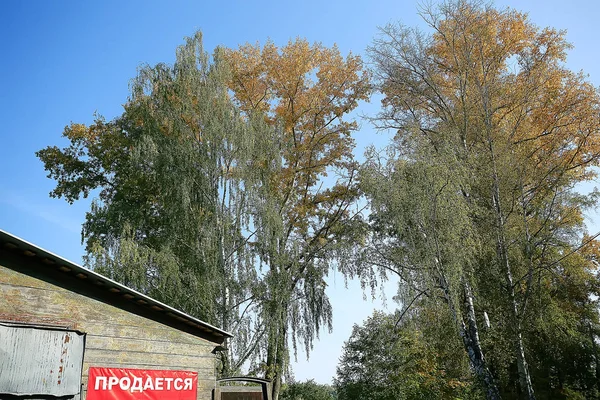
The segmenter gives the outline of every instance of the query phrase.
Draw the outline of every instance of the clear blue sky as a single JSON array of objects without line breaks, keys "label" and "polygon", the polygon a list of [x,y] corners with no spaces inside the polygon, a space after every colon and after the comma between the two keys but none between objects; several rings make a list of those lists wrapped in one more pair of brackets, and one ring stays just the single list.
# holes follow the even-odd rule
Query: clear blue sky
[{"label": "clear blue sky", "polygon": [[[415,1],[313,1],[152,1],[48,1],[2,0],[0,4],[0,122],[0,228],[79,263],[82,255],[80,228],[90,201],[81,201],[70,207],[64,200],[50,199],[47,194],[54,187],[33,152],[49,145],[63,146],[67,143],[60,137],[63,127],[71,122],[90,123],[95,111],[110,119],[118,115],[128,96],[128,83],[141,63],[173,62],[175,47],[198,29],[202,30],[206,49],[210,51],[217,45],[233,47],[246,42],[264,42],[269,38],[280,45],[297,36],[328,45],[337,44],[343,53],[363,54],[377,32],[377,27],[398,20],[409,26],[420,25]],[[506,0],[496,2],[497,7],[511,6],[528,13],[537,25],[568,29],[567,37],[576,47],[570,54],[568,65],[575,70],[584,70],[597,87],[600,83],[600,58],[598,49],[600,1],[527,1]],[[353,282],[345,291],[342,277],[333,275],[330,279],[332,301],[334,308],[334,334],[323,334],[308,363],[302,353],[294,371],[297,379],[313,378],[326,384],[334,374],[343,341],[348,338],[353,323],[361,323],[381,302],[364,302],[358,286]],[[386,142],[364,122],[357,138],[360,144]],[[364,112],[375,112],[376,102],[362,108]],[[392,284],[386,292],[393,294]],[[388,300],[391,311],[395,306]]]}]

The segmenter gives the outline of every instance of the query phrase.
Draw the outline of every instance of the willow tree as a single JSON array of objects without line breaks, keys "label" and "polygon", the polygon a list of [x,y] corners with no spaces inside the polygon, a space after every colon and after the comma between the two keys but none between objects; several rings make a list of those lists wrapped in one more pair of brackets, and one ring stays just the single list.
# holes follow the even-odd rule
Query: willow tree
[{"label": "willow tree", "polygon": [[[485,385],[488,398],[499,398],[497,379],[492,375],[481,344],[477,316],[487,309],[477,311],[477,306],[494,307],[489,317],[498,329],[493,334],[507,343],[519,378],[521,394],[530,399],[535,398],[524,337],[526,329],[544,310],[540,303],[532,310],[532,293],[552,295],[547,289],[552,274],[563,274],[571,264],[567,259],[592,242],[593,237],[582,242],[583,211],[593,203],[594,196],[580,196],[573,191],[576,184],[594,178],[592,167],[598,165],[600,122],[598,115],[600,96],[581,74],[572,73],[564,65],[569,46],[563,32],[535,27],[524,14],[509,10],[500,11],[476,2],[458,1],[423,10],[422,16],[433,32],[429,35],[397,25],[388,25],[370,50],[384,97],[379,123],[398,130],[394,146],[397,152],[386,168],[380,169],[373,157],[369,174],[399,185],[414,196],[398,193],[397,200],[387,198],[373,185],[369,186],[375,207],[374,220],[381,223],[381,242],[393,257],[382,257],[415,289],[410,293],[422,296],[440,289],[453,315],[473,369]],[[576,269],[594,271],[590,259],[581,259]],[[392,247],[386,237],[396,238],[396,248]]]},{"label": "willow tree", "polygon": [[283,376],[287,368],[290,349],[296,350],[298,342],[304,345],[307,353],[322,326],[331,327],[331,307],[326,295],[324,278],[333,264],[336,252],[346,244],[352,243],[354,210],[357,193],[355,174],[356,167],[352,154],[354,144],[351,134],[357,127],[356,123],[343,118],[369,95],[368,76],[365,72],[360,58],[352,55],[343,58],[336,47],[327,48],[319,44],[311,45],[304,40],[295,40],[280,49],[270,42],[263,47],[248,44],[224,53],[232,72],[229,85],[237,105],[248,115],[259,115],[280,134],[272,140],[278,151],[272,159],[258,153],[253,164],[264,174],[259,196],[254,203],[252,217],[256,233],[255,246],[265,283],[262,299],[263,320],[269,328],[263,358],[266,377],[274,380],[273,399],[277,400]]},{"label": "willow tree", "polygon": [[175,64],[169,65],[143,66],[131,85],[131,95],[121,116],[108,123],[99,116],[92,125],[70,124],[62,134],[71,142],[67,148],[49,147],[37,153],[57,185],[51,195],[72,202],[91,193],[98,194],[86,216],[82,237],[86,242],[86,258],[88,265],[137,290],[234,333],[234,340],[222,354],[221,374],[228,375],[240,370],[242,364],[252,356],[264,329],[252,316],[258,279],[252,255],[248,248],[249,202],[257,176],[249,166],[253,153],[267,142],[273,131],[261,120],[243,118],[230,99],[226,85],[227,69],[217,53],[212,61],[202,48],[201,34],[197,33],[178,49]]}]

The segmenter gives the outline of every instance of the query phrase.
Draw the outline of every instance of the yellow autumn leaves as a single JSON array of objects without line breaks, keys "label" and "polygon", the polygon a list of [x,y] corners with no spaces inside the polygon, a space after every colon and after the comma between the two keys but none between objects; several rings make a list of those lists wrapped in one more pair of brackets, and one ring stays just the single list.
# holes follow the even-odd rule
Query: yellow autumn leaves
[{"label": "yellow autumn leaves", "polygon": [[344,58],[336,47],[328,48],[318,43],[310,45],[305,39],[297,39],[280,48],[269,42],[263,46],[246,44],[235,50],[226,48],[223,54],[231,69],[231,76],[228,85],[238,106],[245,113],[262,113],[268,123],[282,127],[282,154],[284,166],[280,174],[274,179],[278,192],[282,194],[282,199],[290,203],[288,218],[304,230],[303,222],[306,217],[315,215],[320,204],[329,202],[330,198],[340,195],[339,190],[332,190],[315,193],[314,187],[330,168],[340,167],[348,168],[352,158],[353,140],[350,133],[357,128],[355,122],[345,122],[342,117],[357,107],[359,101],[368,100],[370,93],[369,74],[363,66],[361,58],[351,54]]}]

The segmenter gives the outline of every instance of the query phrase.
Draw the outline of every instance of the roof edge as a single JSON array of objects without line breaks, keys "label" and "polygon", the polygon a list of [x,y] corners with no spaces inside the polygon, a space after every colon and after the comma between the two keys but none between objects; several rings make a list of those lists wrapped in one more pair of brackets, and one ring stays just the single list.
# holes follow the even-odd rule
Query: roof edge
[{"label": "roof edge", "polygon": [[0,241],[11,242],[25,251],[29,251],[42,259],[54,259],[71,269],[76,273],[89,275],[97,280],[102,282],[108,286],[118,289],[124,294],[128,294],[136,298],[145,301],[150,307],[154,306],[163,309],[166,314],[174,314],[175,316],[203,327],[220,336],[232,338],[233,334],[221,329],[172,307],[124,285],[94,271],[86,268],[67,259],[40,247],[17,236],[0,229]]}]

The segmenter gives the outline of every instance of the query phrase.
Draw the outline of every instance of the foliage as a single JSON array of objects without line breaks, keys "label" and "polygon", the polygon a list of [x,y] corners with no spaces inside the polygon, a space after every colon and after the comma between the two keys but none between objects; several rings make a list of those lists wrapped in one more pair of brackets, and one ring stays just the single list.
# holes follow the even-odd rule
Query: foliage
[{"label": "foliage", "polygon": [[[359,128],[350,113],[371,94],[370,76],[359,57],[299,39],[279,48],[271,42],[217,50],[212,58],[204,52],[199,32],[178,49],[174,65],[141,66],[122,114],[110,122],[97,115],[90,126],[73,123],[63,129],[68,147],[49,146],[37,153],[57,187],[50,194],[72,203],[82,196],[96,195],[83,227],[87,265],[129,286],[234,333],[235,339],[220,356],[219,374],[233,375],[249,364],[251,372],[273,380],[272,400],[278,400],[291,355],[301,346],[308,354],[322,327],[331,329],[332,312],[324,279],[334,266],[371,283],[391,272],[400,278],[403,310],[395,317],[376,314],[352,332],[339,368],[335,387],[341,399],[365,398],[598,398],[600,391],[599,242],[585,230],[584,213],[596,204],[598,193],[579,194],[576,187],[595,178],[600,159],[600,94],[581,73],[573,73],[564,66],[569,45],[563,32],[534,26],[525,14],[472,1],[456,0],[420,10],[431,34],[393,24],[386,26],[369,50],[378,87],[383,94],[382,109],[374,123],[397,132],[386,152],[368,151],[367,161],[360,169],[353,155],[353,133]],[[288,384],[282,397],[332,397],[327,388],[310,382]],[[361,194],[366,194],[371,212],[368,224],[362,219]]]},{"label": "foliage", "polygon": [[[261,114],[268,125],[280,128],[274,142],[278,148],[277,160],[282,160],[277,168],[266,168],[263,183],[259,189],[261,201],[254,210],[253,222],[257,229],[255,247],[261,267],[266,269],[262,319],[269,327],[262,366],[267,377],[274,380],[273,399],[277,400],[283,376],[287,369],[290,347],[296,352],[298,338],[309,353],[313,340],[323,325],[331,329],[331,307],[325,292],[324,279],[341,249],[353,243],[357,238],[353,227],[359,214],[351,209],[358,195],[352,151],[354,143],[350,133],[357,128],[355,122],[344,121],[344,117],[357,106],[358,101],[367,99],[370,88],[359,57],[350,55],[344,59],[336,48],[327,48],[298,39],[279,49],[271,41],[263,45],[244,45],[235,50],[224,50],[232,72],[229,86],[240,109],[249,115]],[[259,154],[256,159],[261,163],[270,162]]]},{"label": "foliage", "polygon": [[280,398],[283,400],[336,400],[337,396],[334,390],[330,385],[320,384],[311,379],[304,382],[295,382],[286,384],[281,391]]},{"label": "foliage", "polygon": [[199,33],[178,49],[176,63],[172,66],[162,64],[142,67],[132,85],[132,92],[121,116],[108,123],[99,117],[88,127],[78,124],[67,126],[63,134],[72,143],[66,148],[49,147],[37,153],[51,176],[58,181],[52,195],[72,202],[98,189],[98,197],[87,214],[82,236],[86,242],[88,265],[123,283],[170,305],[236,333],[235,341],[224,358],[221,372],[228,375],[237,370],[253,353],[261,329],[248,311],[253,305],[259,279],[247,243],[249,203],[257,176],[248,161],[257,148],[269,142],[273,132],[259,119],[243,119],[231,101],[225,84],[227,69],[217,55],[212,62],[203,49]]},{"label": "foliage", "polygon": [[[546,338],[574,340],[578,349],[588,348],[582,370],[567,378],[577,380],[576,388],[590,395],[597,389],[592,385],[595,334],[591,333],[598,322],[597,302],[593,296],[598,279],[596,265],[591,257],[582,256],[595,244],[594,237],[584,237],[584,210],[595,204],[596,194],[580,195],[573,190],[578,183],[594,178],[600,155],[599,93],[581,74],[574,74],[563,66],[569,47],[562,32],[535,27],[525,15],[509,9],[501,11],[475,2],[457,1],[422,10],[422,16],[433,32],[430,36],[399,25],[388,25],[370,50],[384,99],[378,124],[398,130],[387,158],[372,152],[361,179],[371,201],[373,234],[370,253],[381,267],[397,273],[405,283],[405,304],[411,304],[414,298],[444,298],[474,370],[491,398],[524,396],[533,400],[536,391],[553,397],[564,391],[566,367],[554,357],[552,372],[537,359],[540,333],[547,328],[554,333]],[[479,327],[484,310],[493,328],[482,331]],[[580,298],[565,296],[565,282],[574,284],[567,289],[579,294]],[[576,319],[589,320],[591,328],[586,331]],[[566,337],[558,332],[568,326],[573,330]]]},{"label": "foliage", "polygon": [[331,328],[331,308],[325,292],[324,278],[341,248],[356,239],[352,227],[357,212],[350,210],[357,195],[351,133],[357,125],[342,118],[368,96],[369,86],[360,58],[352,55],[344,59],[336,48],[330,49],[298,39],[279,50],[270,42],[262,49],[247,45],[238,50],[218,49],[212,59],[203,51],[200,33],[178,49],[175,65],[143,66],[132,83],[132,93],[122,115],[109,123],[99,117],[89,127],[75,123],[65,128],[64,135],[71,142],[67,148],[49,147],[37,153],[57,185],[52,195],[72,202],[97,190],[98,196],[86,218],[83,231],[89,265],[115,279],[189,313],[234,332],[235,340],[222,355],[221,374],[231,375],[250,360],[252,373],[264,373],[275,381],[273,396],[276,400],[292,347],[295,353],[299,341],[309,353],[314,339],[323,326]]},{"label": "foliage", "polygon": [[[445,361],[439,352],[446,344],[437,340],[426,341],[422,333],[412,321],[398,326],[394,316],[376,312],[361,326],[355,325],[349,340],[345,343],[343,353],[338,366],[335,386],[340,400],[368,399],[435,399],[458,398],[465,396],[476,398],[477,394],[473,392],[472,385],[465,377],[468,371],[464,362],[458,370],[443,364],[453,359],[461,359],[460,344],[450,338],[453,348]],[[438,329],[438,333],[444,333]]]}]

